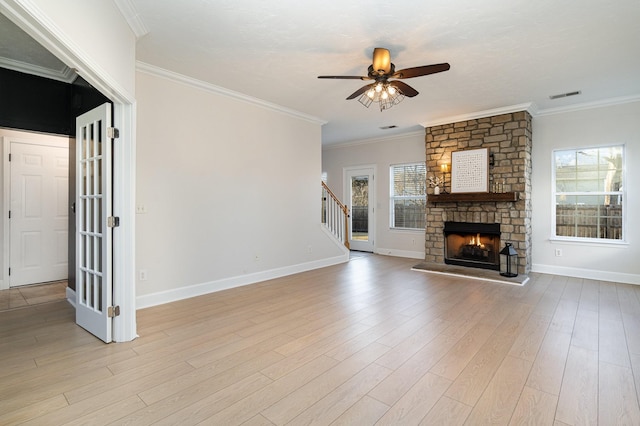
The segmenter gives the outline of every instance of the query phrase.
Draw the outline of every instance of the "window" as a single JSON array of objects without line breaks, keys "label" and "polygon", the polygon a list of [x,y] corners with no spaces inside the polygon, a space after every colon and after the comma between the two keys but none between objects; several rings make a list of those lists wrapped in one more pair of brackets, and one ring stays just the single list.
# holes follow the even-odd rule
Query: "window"
[{"label": "window", "polygon": [[553,163],[554,161],[555,237],[577,240],[619,241],[623,240],[623,201],[625,197],[623,188],[624,170],[624,145],[554,151]]},{"label": "window", "polygon": [[425,163],[415,163],[411,164],[392,165],[390,169],[390,225],[392,228],[415,229],[425,229],[426,203],[426,168]]}]

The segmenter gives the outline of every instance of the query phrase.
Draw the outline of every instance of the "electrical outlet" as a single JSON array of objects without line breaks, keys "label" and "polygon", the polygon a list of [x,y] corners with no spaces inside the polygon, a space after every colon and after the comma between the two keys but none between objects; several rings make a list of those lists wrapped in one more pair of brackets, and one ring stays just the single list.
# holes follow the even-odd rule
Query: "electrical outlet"
[{"label": "electrical outlet", "polygon": [[562,249],[556,248],[555,251],[555,255],[556,257],[560,257],[564,254],[562,254]]},{"label": "electrical outlet", "polygon": [[260,256],[256,254],[254,258],[255,262],[259,262],[260,260]]},{"label": "electrical outlet", "polygon": [[139,280],[142,281],[146,281],[147,279],[147,271],[143,269],[139,271]]},{"label": "electrical outlet", "polygon": [[146,205],[144,204],[137,204],[136,207],[136,213],[139,214],[146,214],[147,212]]}]

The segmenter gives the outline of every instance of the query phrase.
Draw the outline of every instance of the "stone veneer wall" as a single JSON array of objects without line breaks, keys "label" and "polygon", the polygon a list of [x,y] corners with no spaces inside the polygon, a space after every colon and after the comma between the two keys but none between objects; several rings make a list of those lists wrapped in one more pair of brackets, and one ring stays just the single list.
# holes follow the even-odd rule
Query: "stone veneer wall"
[{"label": "stone veneer wall", "polygon": [[[489,148],[489,152],[494,155],[495,165],[489,168],[490,188],[494,182],[506,182],[507,191],[519,192],[518,202],[472,202],[434,203],[429,201],[429,197],[433,192],[433,188],[428,188],[425,262],[444,263],[444,242],[443,227],[445,221],[453,221],[479,223],[501,223],[501,247],[506,242],[511,242],[518,253],[519,274],[529,274],[531,267],[531,171],[532,125],[531,116],[527,111],[518,112],[430,127],[425,130],[427,176],[441,176],[440,165],[444,163],[451,164],[451,155],[453,151],[483,148]],[[447,176],[447,190],[450,189],[450,172]]]}]

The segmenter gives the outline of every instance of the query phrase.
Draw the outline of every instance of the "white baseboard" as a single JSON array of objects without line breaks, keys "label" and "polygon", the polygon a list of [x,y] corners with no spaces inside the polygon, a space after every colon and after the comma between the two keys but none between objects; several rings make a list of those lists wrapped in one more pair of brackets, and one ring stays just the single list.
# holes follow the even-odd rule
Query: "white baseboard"
[{"label": "white baseboard", "polygon": [[285,276],[334,265],[350,261],[348,252],[343,255],[311,262],[279,268],[241,276],[233,277],[215,281],[207,282],[165,291],[164,291],[136,297],[136,308],[141,309],[211,293],[224,290],[252,284]]},{"label": "white baseboard", "polygon": [[422,251],[412,251],[392,249],[380,248],[375,249],[375,253],[381,255],[385,255],[398,257],[409,258],[415,259],[424,260],[425,256],[424,250]]},{"label": "white baseboard", "polygon": [[76,305],[76,294],[75,290],[71,289],[70,287],[66,287],[66,299],[75,309]]},{"label": "white baseboard", "polygon": [[535,264],[532,264],[532,272],[551,274],[578,278],[582,278],[622,283],[640,285],[640,275],[615,272],[611,271],[606,271],[568,267],[560,267],[551,265]]}]

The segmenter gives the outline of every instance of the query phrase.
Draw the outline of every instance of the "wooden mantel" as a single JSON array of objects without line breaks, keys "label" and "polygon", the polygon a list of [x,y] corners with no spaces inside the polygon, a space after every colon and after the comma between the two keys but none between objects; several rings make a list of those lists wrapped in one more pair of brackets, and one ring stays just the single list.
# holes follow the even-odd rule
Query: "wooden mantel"
[{"label": "wooden mantel", "polygon": [[436,195],[430,194],[427,197],[427,201],[433,203],[456,202],[513,202],[518,201],[518,192],[506,192],[504,193],[458,193],[448,194],[450,193]]}]

